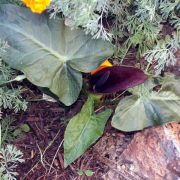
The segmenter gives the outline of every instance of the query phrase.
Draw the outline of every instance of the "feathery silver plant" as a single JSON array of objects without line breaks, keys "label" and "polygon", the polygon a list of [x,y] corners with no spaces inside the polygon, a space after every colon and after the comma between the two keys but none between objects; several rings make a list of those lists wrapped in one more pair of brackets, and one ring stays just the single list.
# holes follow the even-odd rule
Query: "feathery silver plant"
[{"label": "feathery silver plant", "polygon": [[104,27],[103,22],[103,18],[109,14],[107,13],[116,13],[114,12],[119,10],[117,10],[119,6],[115,6],[119,4],[114,5],[119,1],[115,0],[116,1],[108,0],[90,0],[92,1],[87,0],[81,1],[83,0],[73,0],[75,1],[67,0],[52,0],[51,6],[49,8],[51,12],[52,10],[51,17],[54,17],[57,13],[62,12],[66,19],[66,24],[73,28],[77,28],[79,26],[83,27],[85,31],[87,34],[91,34],[94,38],[101,38],[105,40],[110,40],[112,36],[112,34]]},{"label": "feathery silver plant", "polygon": [[163,69],[164,71],[165,66],[174,65],[175,65],[177,60],[175,55],[176,51],[180,48],[180,37],[175,36],[172,38],[167,38],[169,39],[162,42],[158,42],[158,43],[152,50],[148,50],[144,55],[146,60],[151,64],[155,63],[155,74],[158,75],[160,74]]},{"label": "feathery silver plant", "polygon": [[2,57],[1,59],[2,54],[5,54],[6,56],[6,50],[8,47],[8,43],[0,40],[0,110],[2,115],[2,108],[7,109],[7,108],[12,109],[16,112],[20,111],[21,110],[26,110],[27,106],[27,102],[21,97],[22,89],[21,87],[14,89],[12,85],[11,88],[7,87],[6,84],[8,82],[12,79],[15,74],[15,71],[8,66],[8,65],[3,62]]}]

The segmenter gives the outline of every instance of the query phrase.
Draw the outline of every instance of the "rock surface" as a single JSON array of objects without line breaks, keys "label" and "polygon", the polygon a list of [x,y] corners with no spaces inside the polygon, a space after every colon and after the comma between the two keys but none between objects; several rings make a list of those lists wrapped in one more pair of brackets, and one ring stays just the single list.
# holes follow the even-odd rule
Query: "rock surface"
[{"label": "rock surface", "polygon": [[[180,179],[180,124],[176,123],[170,123],[160,127],[149,128],[135,134],[133,139],[129,143],[123,152],[122,151],[123,136],[121,133],[116,137],[113,138],[119,138],[118,142],[122,142],[115,145],[107,141],[106,147],[102,144],[106,138],[104,137],[98,143],[95,148],[99,154],[99,160],[104,162],[110,169],[104,176],[104,180],[127,180],[172,180],[176,180]],[[100,148],[96,148],[97,147],[102,147]]]}]

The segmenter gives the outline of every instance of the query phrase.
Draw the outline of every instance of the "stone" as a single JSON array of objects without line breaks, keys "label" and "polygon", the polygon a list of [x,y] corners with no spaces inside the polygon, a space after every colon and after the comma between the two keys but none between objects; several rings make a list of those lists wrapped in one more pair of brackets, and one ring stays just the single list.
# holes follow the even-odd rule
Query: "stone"
[{"label": "stone", "polygon": [[[122,163],[131,167],[133,166],[136,170],[134,173],[138,175],[140,179],[155,180],[176,180],[180,179],[180,124],[176,123],[170,123],[160,127],[150,128],[145,130],[141,132],[136,133],[133,139],[126,149],[121,155],[120,159],[118,163]],[[132,171],[132,168],[129,168],[129,171]]]},{"label": "stone", "polygon": [[106,174],[102,175],[104,180],[180,180],[180,124],[174,122],[161,126],[148,128],[142,131],[136,132],[133,136],[129,136],[127,132],[122,135],[122,132],[117,131],[115,137],[111,135],[107,137],[106,135],[102,137],[100,141],[95,145],[94,149],[96,152],[98,160],[106,165],[109,169]]}]

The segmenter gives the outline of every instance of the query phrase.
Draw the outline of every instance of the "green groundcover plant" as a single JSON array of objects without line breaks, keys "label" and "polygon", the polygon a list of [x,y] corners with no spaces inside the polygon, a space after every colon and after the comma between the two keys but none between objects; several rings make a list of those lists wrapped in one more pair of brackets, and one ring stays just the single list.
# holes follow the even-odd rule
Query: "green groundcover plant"
[{"label": "green groundcover plant", "polygon": [[15,71],[6,64],[5,63],[2,59],[3,54],[7,52],[6,51],[8,48],[7,42],[0,40],[0,111],[1,109],[2,108],[7,109],[12,109],[16,112],[20,111],[21,110],[26,110],[27,106],[27,102],[21,97],[22,90],[23,91],[21,87],[16,88],[15,89],[11,83],[14,81],[18,81],[22,79],[23,76],[16,76],[16,75]]},{"label": "green groundcover plant", "polygon": [[0,179],[3,180],[16,180],[16,176],[18,175],[18,172],[16,172],[16,167],[17,169],[18,164],[24,162],[23,155],[23,153],[19,150],[18,150],[16,146],[10,143],[13,139],[13,133],[14,129],[12,126],[13,121],[11,118],[7,117],[3,118],[0,118]]},{"label": "green groundcover plant", "polygon": [[[61,102],[67,106],[72,105],[78,98],[83,85],[83,78],[82,73],[89,73],[99,67],[105,59],[114,56],[123,62],[124,58],[132,47],[137,49],[137,57],[139,60],[143,57],[144,63],[142,69],[124,66],[116,66],[107,68],[90,77],[94,92],[102,93],[109,93],[128,90],[132,95],[126,97],[119,102],[112,118],[112,126],[122,131],[136,131],[150,126],[163,124],[172,121],[180,122],[180,114],[178,110],[180,106],[179,85],[179,78],[174,76],[166,75],[163,77],[159,76],[166,66],[171,65],[175,65],[177,61],[175,54],[178,50],[180,46],[179,22],[179,12],[180,6],[179,1],[163,0],[118,1],[114,0],[103,0],[87,1],[77,0],[73,1],[67,0],[52,0],[47,12],[40,14],[32,13],[28,8],[10,4],[0,4],[0,39],[7,43],[8,47],[5,52],[1,54],[2,59],[13,68],[22,71],[27,79],[37,86],[44,87],[51,91]],[[107,109],[97,114],[95,113],[94,106],[95,101],[94,96],[90,95],[79,113],[70,120],[65,132],[64,143],[64,161],[66,167],[73,162],[85,152],[103,133],[106,122],[112,114],[111,110]],[[162,26],[165,22],[174,28],[170,35],[162,34]],[[110,25],[107,21],[110,16]]]}]

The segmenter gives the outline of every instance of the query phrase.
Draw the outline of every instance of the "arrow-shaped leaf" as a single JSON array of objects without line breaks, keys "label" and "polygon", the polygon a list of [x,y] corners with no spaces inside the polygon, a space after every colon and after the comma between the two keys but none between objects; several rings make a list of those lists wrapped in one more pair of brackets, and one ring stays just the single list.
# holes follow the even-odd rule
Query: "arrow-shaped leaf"
[{"label": "arrow-shaped leaf", "polygon": [[112,126],[120,130],[125,131],[134,131],[141,130],[144,128],[155,125],[161,125],[168,122],[173,121],[175,121],[180,122],[180,113],[179,109],[180,105],[180,97],[169,91],[164,91],[160,92],[151,92],[149,96],[150,97],[143,97],[135,95],[129,96],[120,101],[115,111],[115,113],[112,119]]},{"label": "arrow-shaped leaf", "polygon": [[105,59],[113,54],[113,46],[108,42],[92,39],[91,36],[85,35],[80,29],[72,30],[64,25],[64,21],[61,19],[49,19],[49,16],[44,14],[40,15],[34,14],[29,10],[25,8],[12,5],[0,5],[0,39],[7,41],[9,46],[6,54],[3,58],[11,67],[22,71],[32,83],[38,86],[49,88],[52,92],[58,96],[60,101],[61,101],[66,105],[70,105],[75,102],[79,95],[82,85],[82,76],[80,72],[89,72],[97,68]]},{"label": "arrow-shaped leaf", "polygon": [[93,144],[98,138],[102,136],[104,129],[106,123],[110,116],[112,112],[109,108],[105,111],[98,114],[94,114],[94,102],[93,98],[89,97],[87,101],[83,107],[80,113],[73,117],[70,121],[66,129],[64,139],[64,158],[65,168],[79,157],[87,150],[89,146]]}]

